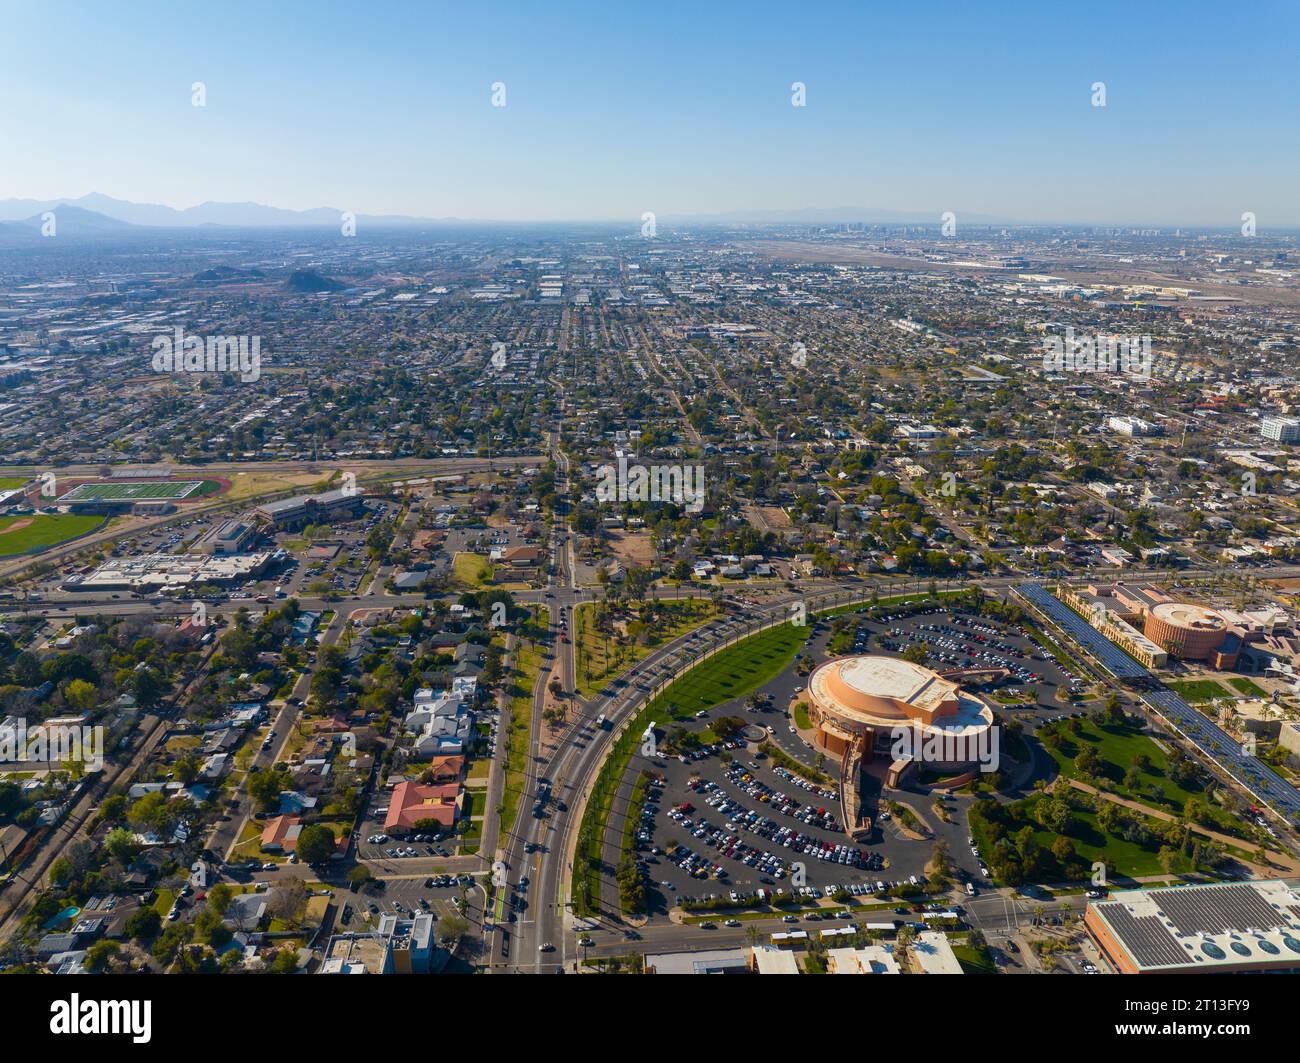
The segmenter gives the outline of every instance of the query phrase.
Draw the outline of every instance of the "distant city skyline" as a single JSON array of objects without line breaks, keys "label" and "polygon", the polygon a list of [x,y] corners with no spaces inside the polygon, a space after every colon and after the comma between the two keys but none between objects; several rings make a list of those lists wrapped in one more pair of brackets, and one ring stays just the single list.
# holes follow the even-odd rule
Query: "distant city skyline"
[{"label": "distant city skyline", "polygon": [[908,8],[758,4],[724,11],[683,4],[607,8],[582,2],[549,9],[507,2],[480,9],[426,8],[230,4],[181,10],[145,3],[124,12],[71,3],[0,5],[6,48],[0,67],[0,139],[12,149],[0,174],[0,198],[74,199],[90,193],[183,209],[211,201],[477,221],[633,221],[649,210],[662,218],[847,209],[938,219],[942,212],[1012,222],[1235,228],[1248,210],[1262,231],[1300,226],[1300,144],[1286,133],[1300,109],[1300,93],[1285,46],[1300,28],[1296,7],[1270,3],[1249,12],[1193,3],[1170,11],[1104,2],[1066,10],[1013,4],[986,11],[948,2]]}]

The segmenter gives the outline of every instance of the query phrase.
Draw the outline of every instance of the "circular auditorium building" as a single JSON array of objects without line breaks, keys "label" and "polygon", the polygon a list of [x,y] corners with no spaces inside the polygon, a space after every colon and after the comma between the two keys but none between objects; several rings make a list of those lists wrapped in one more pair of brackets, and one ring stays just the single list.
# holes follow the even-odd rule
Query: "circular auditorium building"
[{"label": "circular auditorium building", "polygon": [[[931,754],[924,757],[928,767],[941,771],[954,771],[969,767],[978,760],[976,749],[989,749],[994,718],[991,707],[927,667],[894,657],[863,655],[839,658],[820,665],[810,676],[808,686],[809,717],[816,732],[816,744],[838,757],[854,746],[859,746],[865,762],[876,755],[893,756],[901,735],[914,744],[925,743]],[[949,759],[934,759],[934,750],[947,750]]]},{"label": "circular auditorium building", "polygon": [[1172,656],[1182,659],[1216,662],[1229,639],[1228,622],[1216,611],[1199,605],[1177,602],[1163,602],[1152,607],[1146,616],[1143,633]]}]

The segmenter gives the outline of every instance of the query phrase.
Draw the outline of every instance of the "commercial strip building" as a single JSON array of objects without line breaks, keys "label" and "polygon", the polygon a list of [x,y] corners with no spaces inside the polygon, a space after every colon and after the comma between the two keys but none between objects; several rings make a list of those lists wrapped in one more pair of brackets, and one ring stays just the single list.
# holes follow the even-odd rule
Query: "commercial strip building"
[{"label": "commercial strip building", "polygon": [[893,945],[871,945],[859,948],[832,948],[827,951],[827,974],[902,974],[901,969],[894,955]]},{"label": "commercial strip building", "polygon": [[1261,881],[1131,890],[1114,894],[1106,900],[1089,902],[1084,917],[1085,928],[1107,964],[1118,974],[1168,973],[1300,972],[1300,893],[1293,882],[1282,880]]},{"label": "commercial strip building", "polygon": [[964,972],[946,936],[942,933],[935,931],[924,931],[917,934],[910,947],[910,954],[923,974],[963,974]]},{"label": "commercial strip building", "polygon": [[184,589],[207,584],[222,586],[257,578],[284,556],[282,551],[220,556],[204,554],[153,554],[109,560],[87,575],[71,575],[62,585],[65,590],[87,591],[132,590],[150,592]]}]

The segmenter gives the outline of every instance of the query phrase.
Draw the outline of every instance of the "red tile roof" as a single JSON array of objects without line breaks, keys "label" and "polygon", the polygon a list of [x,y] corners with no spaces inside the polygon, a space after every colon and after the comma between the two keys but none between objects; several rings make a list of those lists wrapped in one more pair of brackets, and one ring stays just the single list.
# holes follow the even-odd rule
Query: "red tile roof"
[{"label": "red tile roof", "polygon": [[414,829],[416,823],[425,820],[433,820],[444,826],[451,826],[455,821],[457,813],[457,801],[460,791],[459,783],[426,786],[404,780],[395,788],[385,822],[385,831]]}]

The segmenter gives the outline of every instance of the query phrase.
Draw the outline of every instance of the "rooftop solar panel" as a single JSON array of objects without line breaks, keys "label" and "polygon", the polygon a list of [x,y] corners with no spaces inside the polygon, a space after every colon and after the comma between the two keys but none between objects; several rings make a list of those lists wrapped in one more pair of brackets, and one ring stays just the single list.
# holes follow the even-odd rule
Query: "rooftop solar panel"
[{"label": "rooftop solar panel", "polygon": [[[1300,822],[1300,792],[1256,758],[1242,754],[1239,742],[1169,689],[1158,688],[1140,693],[1141,699],[1168,720],[1206,755],[1218,763],[1251,793],[1294,822]],[[1023,583],[1016,587],[1017,593],[1037,607],[1099,662],[1110,673],[1120,679],[1155,679],[1152,673],[1122,651],[1090,624],[1037,583]]]},{"label": "rooftop solar panel", "polygon": [[1186,887],[1175,890],[1160,891],[1157,895],[1160,908],[1174,924],[1175,928],[1185,934],[1219,934],[1229,931],[1263,930],[1288,925],[1288,917],[1265,901],[1253,887],[1247,884],[1206,887]]},{"label": "rooftop solar panel", "polygon": [[1135,917],[1120,903],[1111,903],[1097,906],[1099,913],[1103,915],[1134,960],[1143,967],[1151,967],[1187,964],[1191,959],[1190,955],[1156,916]]}]

